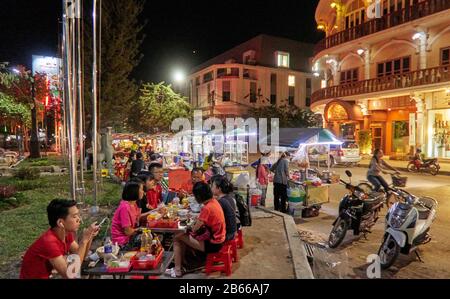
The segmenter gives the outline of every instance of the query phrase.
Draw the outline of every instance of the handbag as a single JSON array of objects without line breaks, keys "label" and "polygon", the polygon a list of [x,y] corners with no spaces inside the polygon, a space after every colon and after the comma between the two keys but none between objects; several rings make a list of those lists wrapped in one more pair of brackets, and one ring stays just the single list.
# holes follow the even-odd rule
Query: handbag
[{"label": "handbag", "polygon": [[211,240],[211,233],[208,227],[206,226],[202,226],[198,231],[194,232],[190,232],[190,235],[194,238],[199,241],[204,241]]}]

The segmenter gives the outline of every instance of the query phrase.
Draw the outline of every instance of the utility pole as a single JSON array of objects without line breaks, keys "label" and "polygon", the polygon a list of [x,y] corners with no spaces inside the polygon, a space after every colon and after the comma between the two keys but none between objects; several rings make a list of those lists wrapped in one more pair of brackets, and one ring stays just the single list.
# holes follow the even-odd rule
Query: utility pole
[{"label": "utility pole", "polygon": [[35,97],[35,82],[34,77],[31,77],[30,80],[31,85],[32,107],[31,113],[32,119],[31,137],[30,144],[30,158],[40,158],[39,140],[38,136],[37,121],[37,111]]}]

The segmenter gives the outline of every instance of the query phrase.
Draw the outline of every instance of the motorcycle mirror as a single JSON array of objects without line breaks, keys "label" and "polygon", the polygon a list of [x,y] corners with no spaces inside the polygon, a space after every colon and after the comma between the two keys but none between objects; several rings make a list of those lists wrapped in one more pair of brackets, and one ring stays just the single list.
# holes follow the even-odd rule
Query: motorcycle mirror
[{"label": "motorcycle mirror", "polygon": [[352,176],[352,172],[348,170],[345,172],[348,177],[351,178]]}]

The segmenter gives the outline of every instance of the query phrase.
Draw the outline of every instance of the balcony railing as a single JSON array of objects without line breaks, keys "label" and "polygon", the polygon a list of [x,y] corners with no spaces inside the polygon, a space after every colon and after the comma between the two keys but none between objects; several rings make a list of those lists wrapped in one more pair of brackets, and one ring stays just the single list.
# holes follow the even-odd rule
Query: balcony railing
[{"label": "balcony railing", "polygon": [[324,39],[317,44],[315,50],[315,54],[317,54],[321,51],[366,36],[415,20],[443,11],[450,8],[450,0],[427,0],[385,15],[380,18],[373,19],[364,23],[337,33],[330,36]]},{"label": "balcony railing", "polygon": [[338,98],[372,93],[413,87],[441,83],[450,81],[450,65],[447,65],[400,74],[383,77],[361,81],[324,88],[313,93],[312,98],[312,103],[322,100]]}]

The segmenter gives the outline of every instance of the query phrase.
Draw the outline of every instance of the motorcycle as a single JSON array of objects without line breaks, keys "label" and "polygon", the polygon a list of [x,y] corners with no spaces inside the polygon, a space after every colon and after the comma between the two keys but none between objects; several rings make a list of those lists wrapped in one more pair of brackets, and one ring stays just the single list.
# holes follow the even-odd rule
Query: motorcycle
[{"label": "motorcycle", "polygon": [[407,255],[414,251],[419,259],[421,260],[419,255],[415,249],[420,245],[428,244],[432,239],[429,233],[431,225],[436,217],[436,209],[438,204],[435,199],[428,197],[419,198],[401,189],[393,191],[405,202],[398,202],[391,208],[386,216],[386,227],[382,245],[380,247],[378,254],[379,255],[382,269],[387,269],[394,264],[400,253]]},{"label": "motorcycle", "polygon": [[428,172],[432,175],[435,176],[439,174],[440,168],[441,168],[439,164],[438,159],[428,159],[423,161],[423,162],[419,159],[415,157],[410,160],[408,164],[407,169],[409,172],[419,172],[423,171]]},{"label": "motorcycle", "polygon": [[372,192],[368,195],[360,188],[351,184],[352,173],[347,170],[346,173],[350,179],[350,183],[340,180],[341,184],[345,185],[345,188],[350,191],[341,201],[339,207],[339,217],[334,221],[332,230],[329,237],[328,244],[330,248],[336,248],[341,244],[345,237],[348,230],[353,230],[354,235],[357,236],[363,233],[365,238],[368,233],[371,233],[371,229],[376,223],[378,219],[378,215],[382,208],[385,200],[385,193]]}]

